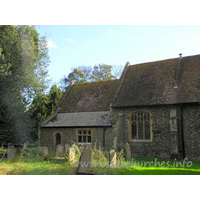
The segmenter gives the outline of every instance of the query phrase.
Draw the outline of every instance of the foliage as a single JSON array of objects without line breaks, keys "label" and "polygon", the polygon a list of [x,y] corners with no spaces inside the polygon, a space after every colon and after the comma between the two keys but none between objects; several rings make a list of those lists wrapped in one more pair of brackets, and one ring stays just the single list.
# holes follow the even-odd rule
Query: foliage
[{"label": "foliage", "polygon": [[117,150],[119,153],[122,149],[125,155],[126,153],[126,147],[124,143],[120,143],[117,148]]},{"label": "foliage", "polygon": [[74,83],[79,83],[90,82],[106,80],[116,79],[116,75],[115,77],[112,73],[112,68],[113,70],[113,73],[117,74],[118,77],[122,68],[117,68],[115,65],[114,69],[111,65],[102,64],[101,66],[99,63],[98,67],[96,64],[93,68],[89,66],[88,67],[84,66],[80,66],[76,68],[71,68],[72,72],[66,77],[65,75],[63,79],[61,79],[62,90],[63,88],[63,90],[72,82],[70,81],[74,81]]},{"label": "foliage", "polygon": [[108,152],[104,151],[102,151],[101,147],[101,145],[99,149],[96,148],[96,143],[95,141],[94,146],[92,150],[93,154],[92,156],[92,160],[95,162],[98,162],[99,163],[108,161],[109,157]]},{"label": "foliage", "polygon": [[70,81],[74,81],[76,83],[81,83],[86,82],[85,76],[82,72],[77,69],[74,69],[73,72],[72,72],[67,76],[69,77],[65,77],[64,80],[65,84],[68,84],[72,82]]},{"label": "foliage", "polygon": [[43,154],[43,150],[41,146],[40,146],[38,141],[35,142],[35,146],[36,147],[32,148],[32,152],[34,156],[43,156],[44,152]]},{"label": "foliage", "polygon": [[111,73],[112,67],[111,65],[102,64],[101,66],[99,63],[98,67],[96,64],[94,67],[92,73],[92,77],[91,77],[94,81],[109,80],[117,78]]},{"label": "foliage", "polygon": [[47,44],[45,37],[40,37],[34,27],[28,26],[1,26],[0,27],[0,90],[1,94],[0,99],[0,140],[4,142],[17,141],[21,140],[25,141],[29,138],[29,133],[32,127],[29,115],[27,108],[35,94],[44,90],[46,87],[47,70],[46,69],[49,63]]},{"label": "foliage", "polygon": [[72,149],[73,147],[75,151],[75,155],[76,153],[80,158],[81,153],[80,149],[75,143],[71,146]]},{"label": "foliage", "polygon": [[55,108],[59,101],[62,97],[62,92],[60,88],[55,85],[53,85],[50,90],[48,94],[38,93],[34,98],[28,112],[29,112],[31,120],[32,120],[33,128],[34,128],[31,133],[32,139],[35,140],[37,139],[38,127],[42,121],[52,114],[54,113]]}]

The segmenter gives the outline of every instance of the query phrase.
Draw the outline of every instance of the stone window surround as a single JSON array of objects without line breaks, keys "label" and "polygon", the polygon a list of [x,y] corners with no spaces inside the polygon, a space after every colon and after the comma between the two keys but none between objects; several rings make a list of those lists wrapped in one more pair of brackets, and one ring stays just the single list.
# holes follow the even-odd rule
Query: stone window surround
[{"label": "stone window surround", "polygon": [[54,150],[56,150],[56,134],[59,133],[61,137],[61,143],[62,145],[63,133],[62,131],[54,131],[53,134],[53,142]]},{"label": "stone window surround", "polygon": [[[148,142],[153,142],[152,126],[152,116],[150,112],[142,110],[137,110],[139,111],[135,111],[129,114],[127,118],[128,120],[128,138],[129,142],[145,142],[150,143]],[[142,113],[149,114],[150,116],[150,139],[132,139],[132,115],[136,114],[134,113]]]},{"label": "stone window surround", "polygon": [[[92,144],[93,142],[93,128],[76,128],[76,144],[84,144],[82,145],[87,144]],[[85,131],[83,130],[88,131],[90,130],[91,132],[91,143],[90,143],[86,142],[88,143],[84,142],[78,142],[78,132],[81,131]]]}]

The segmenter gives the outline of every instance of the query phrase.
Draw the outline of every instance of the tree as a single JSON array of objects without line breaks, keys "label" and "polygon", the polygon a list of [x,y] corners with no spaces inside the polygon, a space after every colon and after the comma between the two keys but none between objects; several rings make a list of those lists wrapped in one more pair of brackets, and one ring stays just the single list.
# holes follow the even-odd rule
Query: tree
[{"label": "tree", "polygon": [[101,66],[100,64],[97,66],[98,65],[94,66],[92,73],[91,79],[93,79],[94,81],[109,80],[117,78],[111,73],[112,67],[111,65],[102,64]]},{"label": "tree", "polygon": [[[68,77],[64,76],[64,78],[60,80],[62,87],[63,91],[69,85],[72,80],[76,83],[80,83],[97,81],[106,80],[116,79],[116,76],[115,77],[112,73],[112,66],[110,65],[101,64],[103,65],[94,66],[93,68],[89,66],[89,67],[84,66],[80,66],[76,68],[71,68],[72,72],[70,73],[69,73]],[[114,73],[118,75],[117,76],[121,76],[119,67],[118,69],[114,68]]]},{"label": "tree", "polygon": [[46,69],[49,63],[48,51],[47,44],[45,37],[40,37],[34,27],[28,26],[0,26],[0,90],[1,94],[0,99],[0,124],[2,125],[0,129],[0,135],[1,141],[14,141],[23,139],[26,140],[32,128],[30,119],[29,114],[27,111],[28,106],[33,98],[37,92],[42,92],[46,87],[47,70]]},{"label": "tree", "polygon": [[36,140],[38,136],[37,134],[38,128],[38,127],[42,121],[46,119],[49,116],[54,113],[56,105],[57,105],[59,101],[62,97],[62,92],[60,88],[55,85],[53,85],[50,90],[49,93],[49,94],[38,93],[34,98],[31,105],[30,106],[29,111],[31,118],[32,123],[33,125],[33,129],[31,132],[31,136],[32,140]]},{"label": "tree", "polygon": [[86,82],[86,79],[84,73],[80,71],[77,69],[72,69],[74,70],[70,73],[69,74],[66,78],[66,76],[64,76],[63,80],[60,81],[64,83],[63,89],[67,89],[65,88],[72,82],[70,81],[74,81],[76,83],[82,83]]}]

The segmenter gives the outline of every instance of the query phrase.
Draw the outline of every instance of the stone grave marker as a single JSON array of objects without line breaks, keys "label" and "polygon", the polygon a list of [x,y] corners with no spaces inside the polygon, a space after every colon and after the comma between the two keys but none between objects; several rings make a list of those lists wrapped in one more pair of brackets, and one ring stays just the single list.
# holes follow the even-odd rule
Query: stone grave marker
[{"label": "stone grave marker", "polygon": [[9,146],[7,150],[7,158],[14,158],[15,156],[15,147],[13,146]]},{"label": "stone grave marker", "polygon": [[73,148],[69,148],[68,151],[69,161],[70,163],[75,161],[75,149]]},{"label": "stone grave marker", "polygon": [[128,160],[131,160],[131,155],[130,146],[127,142],[125,146],[126,146],[126,155]]},{"label": "stone grave marker", "polygon": [[43,147],[43,151],[45,157],[46,156],[48,155],[48,147]]},{"label": "stone grave marker", "polygon": [[89,168],[92,161],[92,152],[91,148],[87,147],[82,153],[79,160],[79,164],[77,170],[77,174],[80,173],[87,173]]},{"label": "stone grave marker", "polygon": [[70,145],[69,144],[65,144],[65,155],[69,154],[68,153],[68,149],[70,148]]},{"label": "stone grave marker", "polygon": [[109,154],[109,163],[111,167],[114,167],[116,164],[116,152],[113,150],[111,150]]},{"label": "stone grave marker", "polygon": [[57,155],[61,154],[62,156],[64,147],[60,144],[58,146],[57,144],[56,151],[56,155]]},{"label": "stone grave marker", "polygon": [[29,150],[28,149],[28,142],[25,142],[23,146],[23,151]]}]

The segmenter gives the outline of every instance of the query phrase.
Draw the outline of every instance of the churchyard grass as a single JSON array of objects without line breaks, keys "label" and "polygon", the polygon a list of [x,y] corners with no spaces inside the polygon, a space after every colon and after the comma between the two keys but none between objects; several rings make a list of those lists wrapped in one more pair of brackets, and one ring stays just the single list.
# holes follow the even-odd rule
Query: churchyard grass
[{"label": "churchyard grass", "polygon": [[[102,174],[125,175],[200,175],[200,161],[192,161],[192,166],[191,163],[187,167],[186,163],[184,167],[178,166],[173,168],[173,164],[177,162],[184,162],[182,161],[177,161],[164,159],[160,159],[144,157],[135,157],[134,156],[132,164],[131,161],[126,161],[123,155],[123,151],[117,153],[117,161],[120,162],[115,168],[108,167],[108,152],[100,150],[95,147],[92,151],[94,152],[92,156],[93,158],[92,162],[96,163],[97,165],[96,167],[94,166],[89,169],[89,172],[94,173]],[[20,155],[16,153],[15,158],[9,159],[4,158],[1,160],[0,158],[0,169],[5,167],[8,175],[75,175],[76,173],[77,167],[73,167],[69,162],[60,162],[51,160],[51,161],[44,160],[44,156],[34,156],[31,149],[29,149],[29,155],[25,156]],[[160,167],[158,164],[154,167],[155,161],[160,163],[164,162],[165,163],[170,162],[170,167]],[[144,162],[153,162],[151,168],[148,164],[144,168]],[[133,162],[136,162],[137,165],[143,163],[143,166],[134,166]],[[50,151],[50,156],[55,156],[55,153]],[[76,160],[78,163],[79,156],[76,156]]]},{"label": "churchyard grass", "polygon": [[[95,173],[103,174],[124,175],[200,175],[200,161],[192,161],[192,166],[186,164],[185,165],[184,167],[179,166],[175,167],[176,163],[180,162],[183,163],[183,160],[173,160],[161,159],[145,157],[133,157],[133,162],[129,161],[123,161],[117,165],[113,168],[109,167],[105,163],[100,166],[90,168],[90,172]],[[160,164],[169,162],[170,163],[170,167],[162,167],[158,165],[154,166],[155,162],[155,159],[157,163],[159,162]],[[151,164],[150,167],[148,162],[152,162],[152,166]],[[132,163],[137,162],[136,163],[136,165]],[[142,162],[144,166],[141,166]],[[147,163],[145,167],[144,163]],[[138,162],[139,164],[140,166],[138,166]]]},{"label": "churchyard grass", "polygon": [[49,162],[44,160],[44,157],[22,157],[18,156],[12,159],[4,159],[1,161],[0,162],[0,167],[7,168],[7,175],[62,175],[75,174],[76,172],[76,170],[75,169],[71,167],[70,163],[68,162],[61,163],[54,161]]}]

